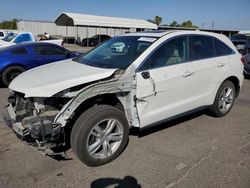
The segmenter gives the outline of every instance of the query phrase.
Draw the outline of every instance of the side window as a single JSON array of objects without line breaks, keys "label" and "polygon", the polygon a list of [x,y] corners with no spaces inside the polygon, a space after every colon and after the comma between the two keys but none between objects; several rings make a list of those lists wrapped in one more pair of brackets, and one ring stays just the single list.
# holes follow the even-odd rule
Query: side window
[{"label": "side window", "polygon": [[14,42],[15,43],[19,43],[32,41],[30,35],[28,34],[22,34],[18,36],[17,37]]},{"label": "side window", "polygon": [[21,48],[19,48],[11,51],[11,54],[14,55],[26,55],[27,53],[26,49],[23,47]]},{"label": "side window", "polygon": [[4,37],[4,33],[2,32],[0,32],[0,37]]},{"label": "side window", "polygon": [[221,41],[215,38],[214,37],[215,50],[216,56],[221,56],[233,54],[235,53],[233,50],[224,43]]},{"label": "side window", "polygon": [[174,65],[188,61],[187,38],[186,36],[182,36],[172,39],[171,39],[157,49],[143,64],[140,69],[140,70],[144,70],[149,69],[162,67],[167,66]]},{"label": "side window", "polygon": [[211,58],[215,56],[214,51],[213,41],[212,37],[200,35],[194,36],[196,35],[189,37],[190,41],[190,60],[198,60],[202,59]]},{"label": "side window", "polygon": [[35,45],[34,50],[37,55],[65,55],[66,51],[62,48],[61,48],[54,46],[36,46]]}]

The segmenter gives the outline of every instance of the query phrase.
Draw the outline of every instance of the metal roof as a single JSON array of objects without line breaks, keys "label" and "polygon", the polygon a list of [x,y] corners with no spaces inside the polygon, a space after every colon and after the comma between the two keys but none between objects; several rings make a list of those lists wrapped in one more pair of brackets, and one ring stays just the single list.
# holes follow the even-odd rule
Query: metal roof
[{"label": "metal roof", "polygon": [[56,18],[55,22],[57,25],[66,26],[87,26],[108,27],[127,28],[131,28],[152,29],[156,29],[159,27],[155,24],[144,20],[139,19],[135,19],[121,18],[115,17],[99,16],[83,14],[69,13],[63,12]]}]

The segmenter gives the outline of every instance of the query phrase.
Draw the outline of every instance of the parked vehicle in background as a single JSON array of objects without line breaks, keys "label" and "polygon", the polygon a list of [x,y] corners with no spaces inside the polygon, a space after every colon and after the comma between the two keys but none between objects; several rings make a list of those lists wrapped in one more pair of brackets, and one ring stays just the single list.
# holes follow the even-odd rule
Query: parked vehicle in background
[{"label": "parked vehicle in background", "polygon": [[78,54],[71,52],[64,48],[54,44],[50,43],[32,42],[27,42],[29,43],[24,43],[10,46],[5,48],[0,48],[0,76],[1,80],[4,85],[8,86],[11,81],[17,76],[26,70],[57,61],[76,57]]},{"label": "parked vehicle in background", "polygon": [[117,43],[112,44],[111,49],[113,52],[121,53],[125,51],[126,48],[124,47],[126,47],[125,43],[121,42],[117,42]]},{"label": "parked vehicle in background", "polygon": [[96,35],[90,38],[84,38],[82,41],[82,45],[85,46],[95,46],[111,38],[109,35],[105,35],[101,34],[102,35]]},{"label": "parked vehicle in background", "polygon": [[250,47],[250,36],[248,36],[244,34],[234,34],[236,35],[232,35],[230,38],[233,43],[238,51],[239,51],[239,53],[243,55],[247,53],[247,51]]},{"label": "parked vehicle in background", "polygon": [[[21,32],[17,33],[13,32],[9,32],[4,38],[0,40],[0,48],[3,47],[9,46],[21,43],[28,42],[34,42],[36,41],[35,38],[32,33],[28,32]],[[63,44],[63,40],[59,39],[56,39],[52,38],[54,39],[43,40],[40,42],[47,42],[55,44],[62,46]]]},{"label": "parked vehicle in background", "polygon": [[244,75],[246,76],[250,76],[250,52],[246,54],[241,58],[243,59],[241,59],[244,65]]},{"label": "parked vehicle in background", "polygon": [[2,30],[0,30],[0,39],[4,38],[6,34],[6,32]]},{"label": "parked vehicle in background", "polygon": [[[208,109],[213,116],[222,117],[229,113],[239,93],[243,83],[243,65],[240,60],[241,56],[230,40],[226,36],[213,33],[197,31],[152,31],[127,34],[115,37],[103,43],[83,56],[73,59],[55,63],[28,71],[20,75],[12,81],[9,87],[12,91],[10,96],[5,119],[12,129],[24,140],[30,141],[46,154],[51,155],[56,148],[70,144],[75,154],[81,161],[90,166],[97,166],[105,164],[113,160],[123,151],[127,144],[130,127],[144,128],[190,112],[202,108]],[[122,53],[113,52],[112,46],[123,43],[125,47]]]}]

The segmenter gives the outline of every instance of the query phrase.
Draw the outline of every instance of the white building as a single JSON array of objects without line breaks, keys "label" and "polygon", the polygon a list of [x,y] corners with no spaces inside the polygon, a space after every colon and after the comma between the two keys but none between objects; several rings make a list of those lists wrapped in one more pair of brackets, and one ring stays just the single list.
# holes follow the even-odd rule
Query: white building
[{"label": "white building", "polygon": [[105,34],[111,36],[122,34],[128,32],[134,32],[144,30],[158,29],[157,25],[144,20],[112,17],[96,16],[92,15],[69,13],[61,13],[55,20],[55,22],[30,21],[21,20],[17,24],[18,30],[24,31],[28,31],[32,32],[35,36],[42,33],[46,32],[52,35],[57,35],[65,37],[72,37],[80,41],[84,38],[88,38],[97,34]]}]

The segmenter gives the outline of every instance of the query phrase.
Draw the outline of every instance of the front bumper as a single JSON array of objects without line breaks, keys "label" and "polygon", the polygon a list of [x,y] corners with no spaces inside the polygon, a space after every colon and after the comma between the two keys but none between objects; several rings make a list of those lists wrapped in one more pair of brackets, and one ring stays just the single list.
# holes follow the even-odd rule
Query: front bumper
[{"label": "front bumper", "polygon": [[7,126],[9,126],[16,134],[22,138],[23,138],[28,135],[29,135],[29,131],[28,129],[23,127],[21,122],[17,122],[16,119],[16,114],[12,105],[10,103],[4,108],[3,117],[3,118]]},{"label": "front bumper", "polygon": [[60,138],[61,131],[62,129],[61,125],[57,123],[53,123],[54,115],[55,117],[56,112],[52,111],[47,111],[49,112],[39,115],[41,116],[36,116],[28,114],[22,113],[22,112],[17,114],[11,103],[9,103],[4,109],[3,115],[5,123],[23,140],[37,142],[41,142],[48,143],[56,141]]}]

